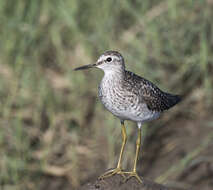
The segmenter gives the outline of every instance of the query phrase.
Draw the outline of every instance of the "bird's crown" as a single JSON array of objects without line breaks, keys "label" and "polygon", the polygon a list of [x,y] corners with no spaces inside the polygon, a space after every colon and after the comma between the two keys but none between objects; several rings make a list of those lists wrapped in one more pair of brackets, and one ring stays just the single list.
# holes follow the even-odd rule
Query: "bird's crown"
[{"label": "bird's crown", "polygon": [[107,51],[103,53],[99,58],[96,63],[96,66],[104,70],[108,68],[106,67],[110,67],[119,68],[119,66],[122,70],[125,66],[124,65],[124,59],[123,57],[119,52],[115,51]]}]

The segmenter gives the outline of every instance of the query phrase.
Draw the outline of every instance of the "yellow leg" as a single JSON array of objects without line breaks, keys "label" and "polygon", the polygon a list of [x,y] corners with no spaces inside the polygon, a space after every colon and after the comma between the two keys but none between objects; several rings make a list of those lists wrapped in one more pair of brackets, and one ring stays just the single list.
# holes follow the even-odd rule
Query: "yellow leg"
[{"label": "yellow leg", "polygon": [[138,159],[138,156],[141,144],[141,130],[142,129],[138,128],[138,137],[136,143],[136,152],[135,159],[134,163],[133,172],[136,172],[137,163]]},{"label": "yellow leg", "polygon": [[124,174],[124,173],[121,168],[121,163],[123,155],[124,149],[127,139],[126,130],[124,124],[124,122],[121,122],[122,132],[122,144],[120,153],[118,163],[116,168],[108,171],[99,177],[99,179],[103,179],[104,178],[109,177],[116,174],[120,174],[125,177]]},{"label": "yellow leg", "polygon": [[123,121],[121,125],[122,127],[122,145],[120,153],[118,162],[117,167],[117,168],[121,168],[121,162],[124,150],[125,145],[127,140],[126,130]]},{"label": "yellow leg", "polygon": [[136,177],[141,184],[142,182],[142,181],[140,177],[138,175],[136,171],[137,164],[139,151],[140,150],[141,142],[141,128],[138,128],[138,137],[136,143],[136,151],[134,163],[133,170],[130,172],[124,172],[125,174],[129,174],[129,177],[127,179],[131,177]]}]

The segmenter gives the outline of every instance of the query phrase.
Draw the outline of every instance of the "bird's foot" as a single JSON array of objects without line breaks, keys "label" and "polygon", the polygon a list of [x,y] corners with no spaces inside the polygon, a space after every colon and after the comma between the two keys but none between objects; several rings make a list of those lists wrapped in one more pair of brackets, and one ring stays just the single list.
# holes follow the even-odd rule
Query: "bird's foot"
[{"label": "bird's foot", "polygon": [[123,172],[121,168],[117,167],[119,168],[112,169],[106,172],[98,178],[101,179],[101,180],[108,177],[112,176],[116,174],[123,175],[121,176],[125,178],[125,174],[124,176],[125,172]]},{"label": "bird's foot", "polygon": [[136,171],[132,171],[130,172],[123,172],[124,174],[128,174],[129,176],[125,179],[127,180],[131,178],[131,177],[135,177],[141,184],[142,182],[142,180],[139,176]]}]

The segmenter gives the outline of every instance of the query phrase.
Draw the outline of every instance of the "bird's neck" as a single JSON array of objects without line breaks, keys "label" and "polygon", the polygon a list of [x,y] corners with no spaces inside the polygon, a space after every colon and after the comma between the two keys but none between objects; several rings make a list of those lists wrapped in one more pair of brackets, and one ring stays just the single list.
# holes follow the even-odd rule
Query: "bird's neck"
[{"label": "bird's neck", "polygon": [[125,70],[123,69],[118,69],[114,70],[105,70],[104,73],[104,78],[106,79],[119,80],[123,80],[125,74]]}]

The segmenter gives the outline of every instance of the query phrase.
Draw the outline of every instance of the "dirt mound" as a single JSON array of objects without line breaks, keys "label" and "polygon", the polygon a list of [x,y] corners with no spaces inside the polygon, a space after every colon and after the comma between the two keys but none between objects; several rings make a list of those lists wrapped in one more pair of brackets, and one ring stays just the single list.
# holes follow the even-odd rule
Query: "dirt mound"
[{"label": "dirt mound", "polygon": [[79,190],[182,190],[180,189],[167,187],[156,183],[152,181],[145,179],[143,179],[143,183],[142,184],[138,182],[136,178],[130,178],[129,180],[125,181],[123,177],[119,175],[114,175],[114,176],[107,178],[104,180],[96,180],[95,182],[89,183],[78,189]]}]

